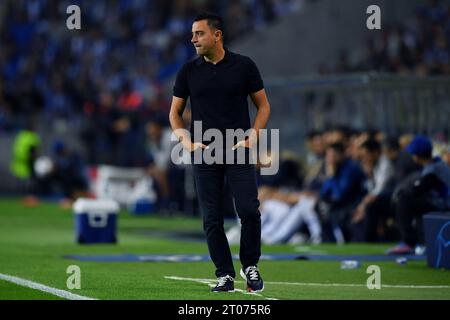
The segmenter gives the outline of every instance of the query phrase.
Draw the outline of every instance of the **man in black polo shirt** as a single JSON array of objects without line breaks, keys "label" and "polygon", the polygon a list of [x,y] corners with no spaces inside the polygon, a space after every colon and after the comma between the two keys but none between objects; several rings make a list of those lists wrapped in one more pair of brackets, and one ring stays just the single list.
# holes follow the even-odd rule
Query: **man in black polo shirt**
[{"label": "man in black polo shirt", "polygon": [[[196,18],[192,26],[192,42],[199,57],[183,66],[179,72],[176,79],[170,113],[171,126],[185,148],[193,154],[208,148],[206,141],[195,139],[193,121],[202,121],[202,138],[204,131],[214,128],[225,134],[226,129],[254,129],[250,135],[242,140],[233,142],[234,146],[230,148],[223,142],[223,155],[244,150],[247,156],[250,148],[255,147],[261,129],[265,129],[270,113],[270,108],[258,68],[250,58],[228,51],[223,45],[223,35],[222,18],[212,14],[203,14]],[[223,226],[223,207],[222,203],[225,179],[230,187],[237,211],[242,223],[240,250],[240,259],[242,266],[240,273],[247,283],[247,291],[260,292],[265,288],[257,266],[261,253],[261,226],[255,167],[251,163],[238,164],[219,163],[207,164],[194,162],[194,174],[199,202],[210,255],[216,267],[217,285],[211,291],[222,292],[234,291],[234,283],[235,273],[230,250]],[[191,135],[177,129],[183,129],[182,115],[189,96],[192,113]],[[258,111],[252,128],[250,122],[247,100],[249,94]]]}]

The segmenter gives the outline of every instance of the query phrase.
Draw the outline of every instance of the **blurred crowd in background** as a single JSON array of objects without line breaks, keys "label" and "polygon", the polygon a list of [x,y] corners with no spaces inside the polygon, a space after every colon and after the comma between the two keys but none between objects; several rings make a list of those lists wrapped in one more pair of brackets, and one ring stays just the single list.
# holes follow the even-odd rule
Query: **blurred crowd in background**
[{"label": "blurred crowd in background", "polygon": [[[147,167],[150,175],[157,181],[161,199],[167,199],[169,193],[179,194],[184,185],[169,187],[170,169],[178,173],[169,160],[170,147],[168,121],[173,76],[184,63],[196,55],[190,42],[192,21],[199,12],[209,11],[218,13],[225,18],[227,43],[243,37],[298,9],[303,0],[242,0],[226,1],[195,0],[132,0],[98,1],[20,0],[7,2],[0,7],[0,41],[2,45],[0,52],[0,133],[17,135],[13,147],[11,169],[13,175],[22,180],[32,179],[32,188],[38,195],[47,195],[58,191],[68,198],[73,198],[77,189],[86,190],[89,186],[87,167],[101,164],[122,167]],[[82,9],[82,29],[68,32],[65,22],[67,16],[66,7],[77,3]],[[53,158],[53,174],[44,179],[37,174],[33,163],[41,154]],[[75,139],[82,150],[75,150],[72,143],[61,140],[64,132],[76,135]],[[190,118],[187,111],[184,116],[188,127]],[[53,136],[59,137],[52,141],[43,141]],[[42,132],[55,134],[43,137]]]},{"label": "blurred crowd in background", "polygon": [[[99,115],[103,118],[105,114],[135,111],[146,114],[147,118],[159,113],[166,115],[169,107],[170,97],[165,90],[180,66],[195,54],[190,41],[191,20],[198,12],[207,10],[220,13],[225,19],[226,39],[229,43],[271,23],[300,7],[303,0],[273,0],[209,1],[205,0],[189,1],[183,0],[161,1],[74,1],[83,5],[83,30],[68,33],[62,20],[68,15],[64,12],[69,2],[54,0],[21,0],[7,2],[0,14],[3,18],[0,27],[0,41],[3,45],[0,54],[0,131],[13,131],[24,126],[27,120],[34,114],[44,114],[51,124],[65,123],[73,129],[84,125],[86,119],[96,121]],[[342,51],[335,63],[324,63],[317,67],[321,74],[373,71],[413,74],[450,74],[450,8],[444,1],[432,0],[425,5],[418,7],[406,22],[384,27],[381,32],[367,40],[362,60],[354,61],[347,50]],[[109,139],[98,137],[100,147],[108,148]],[[91,147],[94,142],[86,134],[81,138]],[[99,161],[91,153],[87,162],[94,163]],[[139,117],[143,123],[146,118]]]},{"label": "blurred crowd in background", "polygon": [[[343,125],[323,131],[314,131],[309,134],[306,143],[308,150],[307,158],[303,162],[290,153],[280,154],[280,170],[275,176],[260,176],[259,198],[261,205],[263,242],[269,244],[307,242],[311,243],[332,242],[344,243],[349,241],[368,242],[384,242],[401,241],[401,245],[393,249],[392,253],[412,253],[424,243],[421,219],[423,214],[435,211],[446,211],[450,209],[450,146],[432,142],[427,136],[406,134],[398,137],[391,137],[377,130],[360,131]],[[229,241],[233,243],[239,240],[239,227],[234,227],[228,231]]]},{"label": "blurred crowd in background", "polygon": [[[13,130],[24,125],[31,115],[42,112],[51,123],[62,118],[70,126],[75,128],[85,120],[99,116],[107,118],[109,113],[126,113],[137,111],[148,114],[161,113],[165,115],[168,111],[168,97],[163,91],[182,64],[195,55],[195,51],[190,43],[192,19],[201,11],[217,12],[223,16],[227,26],[226,37],[230,42],[268,24],[299,7],[300,0],[272,0],[256,1],[166,0],[69,1],[51,0],[20,0],[6,2],[1,13],[0,36],[0,131]],[[67,32],[65,21],[67,17],[66,8],[73,3],[82,6],[82,30]],[[93,143],[85,135],[86,143]],[[96,162],[97,159],[88,158],[89,162]],[[107,140],[100,143],[108,144]]]},{"label": "blurred crowd in background", "polygon": [[429,75],[439,75],[450,74],[450,6],[444,1],[432,0],[423,5],[418,7],[408,20],[383,27],[382,32],[368,39],[366,44],[363,48],[363,58],[354,58],[348,50],[343,50],[334,64],[321,63],[317,71],[322,74],[373,71],[406,74]]},{"label": "blurred crowd in background", "polygon": [[[195,52],[190,43],[192,18],[202,10],[220,13],[225,19],[226,41],[231,42],[267,25],[300,8],[303,0],[249,0],[215,1],[155,0],[77,1],[43,0],[15,0],[2,7],[0,30],[0,133],[16,134],[11,170],[17,178],[33,181],[33,190],[39,194],[51,194],[55,183],[66,198],[73,198],[89,189],[87,167],[104,164],[126,167],[144,167],[156,183],[160,208],[185,212],[187,168],[173,165],[170,160],[170,131],[167,118],[171,96],[166,89],[171,87],[173,77],[183,63],[194,56]],[[263,241],[270,243],[294,241],[306,236],[313,244],[328,241],[386,241],[403,240],[406,245],[399,250],[410,250],[422,242],[416,218],[428,210],[443,210],[450,185],[447,174],[450,163],[450,148],[446,145],[412,133],[390,138],[376,130],[361,130],[340,126],[323,131],[311,132],[306,141],[308,154],[301,156],[285,152],[280,155],[280,172],[272,177],[260,176],[260,196],[263,221]],[[443,1],[434,0],[416,9],[408,22],[388,27],[367,41],[365,59],[353,62],[348,52],[343,51],[334,65],[321,64],[317,70],[322,74],[367,71],[428,75],[450,74],[450,7]],[[42,138],[36,130],[36,118],[51,130],[62,124],[80,135],[75,138],[83,144],[84,154],[60,140],[52,142],[50,150],[42,150]],[[81,4],[83,8],[83,29],[69,35],[60,20],[67,16],[65,10],[68,4]],[[36,174],[34,162],[43,151],[52,159],[53,173],[44,179]],[[183,117],[188,128],[190,115],[188,110]],[[235,230],[230,230],[229,235],[232,242]],[[49,165],[43,162],[39,164],[44,169]],[[432,158],[439,155],[442,161]]]}]

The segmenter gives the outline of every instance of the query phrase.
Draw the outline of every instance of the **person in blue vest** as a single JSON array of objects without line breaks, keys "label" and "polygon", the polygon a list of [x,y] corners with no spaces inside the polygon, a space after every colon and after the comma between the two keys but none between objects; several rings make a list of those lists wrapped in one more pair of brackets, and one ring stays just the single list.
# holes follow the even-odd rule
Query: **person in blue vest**
[{"label": "person in blue vest", "polygon": [[354,161],[347,156],[345,152],[345,145],[341,143],[333,143],[326,148],[326,179],[321,187],[319,199],[316,208],[322,220],[323,226],[323,242],[334,241],[341,243],[352,240],[354,232],[351,222],[352,214],[362,199],[365,193],[364,185],[366,177],[361,167]]}]

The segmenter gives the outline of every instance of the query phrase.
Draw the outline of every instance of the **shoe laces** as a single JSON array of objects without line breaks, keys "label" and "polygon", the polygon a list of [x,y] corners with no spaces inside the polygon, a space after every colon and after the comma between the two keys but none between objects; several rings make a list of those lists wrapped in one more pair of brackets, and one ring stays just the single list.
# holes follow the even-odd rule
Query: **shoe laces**
[{"label": "shoe laces", "polygon": [[228,275],[226,276],[220,277],[218,278],[218,282],[217,287],[220,287],[225,285],[227,281],[231,281],[234,279],[230,276]]},{"label": "shoe laces", "polygon": [[259,274],[258,270],[256,266],[251,266],[247,268],[247,274],[250,279],[250,280],[255,281],[259,280]]}]

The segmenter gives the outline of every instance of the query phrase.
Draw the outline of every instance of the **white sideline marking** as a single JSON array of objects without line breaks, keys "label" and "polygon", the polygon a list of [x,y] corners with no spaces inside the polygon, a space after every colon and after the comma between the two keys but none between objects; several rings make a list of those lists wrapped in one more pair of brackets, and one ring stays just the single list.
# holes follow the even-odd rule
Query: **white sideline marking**
[{"label": "white sideline marking", "polygon": [[71,292],[51,287],[35,282],[21,278],[5,274],[0,273],[0,279],[3,280],[14,283],[18,285],[45,292],[49,293],[56,296],[70,300],[98,300],[93,298],[92,298],[71,293]]},{"label": "white sideline marking", "polygon": [[[206,284],[211,287],[214,287],[214,283],[218,280],[216,279],[204,279],[192,278],[188,278],[173,276],[164,276],[164,278],[173,280],[186,281],[191,281],[199,283]],[[266,297],[261,294],[248,292],[244,290],[235,288],[234,290],[243,294],[248,295],[254,295],[259,296],[267,300],[279,300],[275,298]],[[245,282],[243,281],[234,281],[237,282]]]},{"label": "white sideline marking", "polygon": [[[330,287],[368,287],[364,284],[356,284],[334,283],[311,283],[289,282],[271,282],[265,281],[265,284],[274,285],[282,285],[305,286]],[[383,285],[382,283],[382,288],[392,288],[415,289],[450,289],[450,285]],[[216,279],[187,278],[172,276],[165,276],[165,278],[175,280],[195,281],[208,284],[212,282],[215,283]],[[235,280],[236,283],[243,283],[244,281]]]}]

